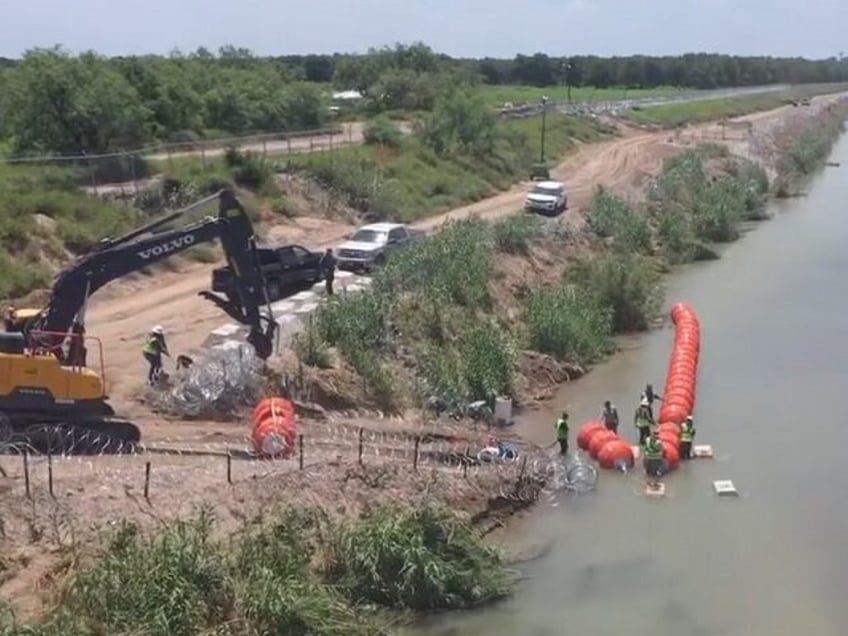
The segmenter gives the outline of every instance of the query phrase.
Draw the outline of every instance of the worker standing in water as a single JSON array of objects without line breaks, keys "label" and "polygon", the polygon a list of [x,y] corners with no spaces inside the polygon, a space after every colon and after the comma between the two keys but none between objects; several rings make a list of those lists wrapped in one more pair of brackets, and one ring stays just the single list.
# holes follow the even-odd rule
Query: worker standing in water
[{"label": "worker standing in water", "polygon": [[694,426],[693,417],[689,414],[685,419],[681,425],[679,437],[680,443],[681,459],[687,460],[691,459],[691,452],[695,434],[695,430]]},{"label": "worker standing in water", "polygon": [[648,480],[648,485],[655,489],[659,484],[659,480],[665,472],[665,451],[658,437],[658,431],[655,429],[650,432],[644,447],[644,457],[643,464]]},{"label": "worker standing in water", "polygon": [[157,325],[151,331],[142,349],[145,360],[149,363],[148,382],[150,386],[156,385],[159,380],[163,370],[162,359],[162,355],[169,356],[167,345],[165,341],[164,330],[162,326]]},{"label": "worker standing in water", "polygon": [[607,429],[617,433],[619,424],[619,416],[616,407],[608,400],[604,402],[604,406],[601,415],[601,419],[604,423]]},{"label": "worker standing in water", "polygon": [[649,437],[651,429],[654,423],[653,417],[650,408],[650,404],[647,398],[643,396],[639,406],[636,410],[635,415],[635,425],[639,434],[639,445],[641,446],[645,444]]},{"label": "worker standing in water", "polygon": [[649,383],[646,387],[642,397],[648,401],[648,405],[651,415],[651,419],[654,420],[653,409],[653,404],[655,400],[662,401],[662,397],[654,392],[653,385]]},{"label": "worker standing in water", "polygon": [[569,415],[567,411],[563,411],[561,415],[557,420],[554,426],[559,444],[560,448],[560,454],[563,455],[567,454],[568,450],[568,440],[569,428],[568,419]]}]

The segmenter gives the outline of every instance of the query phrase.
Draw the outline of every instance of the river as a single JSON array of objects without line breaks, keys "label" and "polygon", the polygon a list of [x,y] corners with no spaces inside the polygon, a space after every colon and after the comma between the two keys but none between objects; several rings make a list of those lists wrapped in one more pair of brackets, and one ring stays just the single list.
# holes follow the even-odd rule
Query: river
[{"label": "river", "polygon": [[[417,632],[433,636],[468,634],[542,636],[587,634],[593,636],[769,636],[800,633],[812,636],[842,636],[848,632],[848,470],[848,422],[845,417],[848,371],[848,135],[841,138],[831,158],[843,167],[827,169],[812,183],[807,197],[772,203],[773,217],[729,247],[720,261],[684,268],[667,280],[667,306],[678,300],[691,301],[702,319],[702,345],[696,408],[697,442],[714,446],[714,460],[697,460],[666,478],[667,498],[645,498],[641,470],[628,476],[603,472],[596,492],[579,498],[563,496],[554,503],[543,503],[514,529],[524,543],[550,546],[542,557],[520,567],[526,576],[512,599],[482,610],[438,616]],[[651,380],[661,393],[672,340],[670,325],[631,342],[625,350],[561,393],[556,405],[569,404],[576,424],[597,417],[604,399],[614,400],[622,414],[622,430],[633,439],[632,413],[644,383]],[[712,481],[733,479],[741,497],[721,499],[712,492]],[[530,423],[552,440],[551,415],[536,414]]]}]

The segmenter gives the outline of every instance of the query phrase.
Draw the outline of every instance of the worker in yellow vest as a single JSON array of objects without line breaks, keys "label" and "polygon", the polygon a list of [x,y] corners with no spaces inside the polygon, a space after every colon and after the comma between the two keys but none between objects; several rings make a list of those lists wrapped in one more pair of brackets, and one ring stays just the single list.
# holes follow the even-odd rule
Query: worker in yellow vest
[{"label": "worker in yellow vest", "polygon": [[695,429],[692,415],[688,415],[681,425],[679,436],[681,456],[682,459],[686,460],[691,459],[691,452],[695,434]]},{"label": "worker in yellow vest", "polygon": [[644,457],[643,464],[648,480],[648,485],[655,488],[659,483],[659,479],[665,472],[665,452],[663,446],[658,437],[658,431],[655,429],[650,432],[644,446]]},{"label": "worker in yellow vest", "polygon": [[148,381],[148,385],[153,386],[159,382],[163,370],[162,359],[162,355],[169,356],[163,327],[157,325],[151,331],[142,348],[142,352],[145,359],[149,363]]},{"label": "worker in yellow vest", "polygon": [[635,425],[639,434],[639,445],[643,446],[649,437],[651,429],[654,423],[650,407],[649,401],[643,396],[639,406],[636,410],[635,415]]}]

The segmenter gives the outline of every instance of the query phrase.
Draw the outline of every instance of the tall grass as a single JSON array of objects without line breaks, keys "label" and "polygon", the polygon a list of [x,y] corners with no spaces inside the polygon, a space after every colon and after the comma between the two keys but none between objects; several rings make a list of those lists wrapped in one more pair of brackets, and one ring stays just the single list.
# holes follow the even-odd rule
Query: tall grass
[{"label": "tall grass", "polygon": [[587,214],[587,221],[589,226],[599,237],[611,239],[614,248],[628,252],[649,252],[651,247],[651,230],[645,215],[639,214],[629,202],[600,185],[593,198]]},{"label": "tall grass", "polygon": [[335,523],[314,509],[290,510],[227,541],[213,538],[214,524],[208,513],[168,527],[152,535],[144,535],[136,525],[123,523],[107,539],[101,554],[73,576],[55,608],[34,625],[20,625],[8,609],[0,606],[0,634],[7,636],[142,634],[153,636],[187,636],[201,633],[243,636],[294,634],[381,636],[387,633],[369,605],[392,609],[436,609],[474,606],[509,594],[510,583],[497,551],[487,546],[473,528],[449,512],[426,503],[412,510],[395,506],[383,508],[354,523]]},{"label": "tall grass", "polygon": [[527,327],[530,348],[540,352],[550,354],[561,360],[585,363],[594,362],[613,351],[611,311],[602,305],[594,294],[573,285],[556,285],[535,289],[526,302],[524,319]]}]

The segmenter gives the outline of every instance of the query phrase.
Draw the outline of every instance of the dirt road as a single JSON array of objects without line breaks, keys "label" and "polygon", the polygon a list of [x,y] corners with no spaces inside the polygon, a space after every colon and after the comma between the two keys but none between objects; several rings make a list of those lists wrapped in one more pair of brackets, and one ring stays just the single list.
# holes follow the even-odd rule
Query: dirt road
[{"label": "dirt road", "polygon": [[[103,342],[109,391],[116,405],[129,415],[133,411],[142,416],[132,398],[142,383],[146,368],[139,352],[143,339],[153,325],[160,324],[167,330],[170,351],[178,353],[196,350],[211,331],[226,321],[226,316],[196,294],[209,285],[210,265],[196,265],[179,272],[163,274],[129,283],[117,283],[94,298],[88,314],[89,333],[100,338]],[[597,186],[603,184],[625,193],[637,193],[645,181],[659,172],[664,160],[678,152],[691,142],[675,140],[675,135],[666,131],[655,132],[627,129],[617,139],[581,147],[552,172],[568,184],[570,209],[566,216],[572,223],[581,224],[583,212]],[[449,220],[477,214],[490,220],[513,214],[520,209],[527,184],[520,184],[494,197],[416,223],[418,229],[431,230]],[[301,218],[275,230],[276,238],[317,246],[337,244],[353,227],[341,223],[311,218]],[[777,109],[741,118],[737,121],[749,121],[753,127],[765,126],[782,117],[791,107]],[[705,124],[688,130],[707,129],[714,124]],[[742,140],[729,143],[743,144]]]}]

